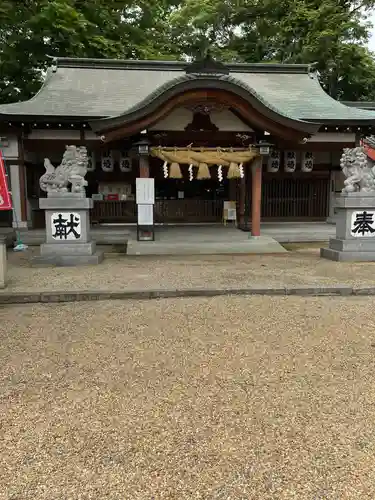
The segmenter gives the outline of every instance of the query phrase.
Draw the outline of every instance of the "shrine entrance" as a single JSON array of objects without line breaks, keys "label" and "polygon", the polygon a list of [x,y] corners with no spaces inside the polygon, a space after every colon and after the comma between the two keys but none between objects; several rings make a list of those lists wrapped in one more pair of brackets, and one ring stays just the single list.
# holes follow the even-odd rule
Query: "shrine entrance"
[{"label": "shrine entrance", "polygon": [[[238,181],[250,175],[250,164],[259,154],[254,147],[244,148],[178,148],[158,147],[151,149],[150,168],[150,176],[155,179],[155,188],[156,198],[154,214],[155,223],[181,223],[185,224],[208,223],[221,223],[228,220],[238,223],[239,219],[240,200],[235,199],[238,193]],[[233,207],[231,213],[227,212],[229,206]]]},{"label": "shrine entrance", "polygon": [[[323,217],[324,207],[320,200],[313,206],[314,197],[307,188],[312,167],[301,160],[304,171],[297,173],[306,177],[300,182],[292,178],[297,166],[297,152],[292,151],[294,158],[279,156],[282,145],[293,148],[319,129],[319,125],[292,118],[261,100],[255,95],[251,88],[228,76],[228,69],[222,65],[215,65],[207,74],[207,68],[194,65],[185,68],[185,73],[173,79],[169,86],[161,89],[156,99],[142,102],[136,111],[112,117],[93,121],[89,124],[107,146],[129,140],[139,162],[137,171],[140,185],[151,186],[145,179],[152,179],[152,196],[138,203],[148,212],[147,222],[142,216],[142,225],[151,227],[156,224],[206,224],[223,222],[225,202],[234,207],[234,220],[238,228],[251,231],[252,236],[259,237],[261,217],[278,217],[290,208],[294,218],[310,217],[316,207],[322,206],[322,213],[317,212],[317,218]],[[275,183],[284,161],[290,178],[283,183],[293,187],[287,200],[280,199]],[[122,200],[116,200],[118,213],[141,225],[137,200],[132,201],[132,206],[120,206]],[[278,158],[271,156],[272,148],[279,154]],[[262,188],[263,180],[268,183]],[[268,195],[262,198],[262,191]]]}]

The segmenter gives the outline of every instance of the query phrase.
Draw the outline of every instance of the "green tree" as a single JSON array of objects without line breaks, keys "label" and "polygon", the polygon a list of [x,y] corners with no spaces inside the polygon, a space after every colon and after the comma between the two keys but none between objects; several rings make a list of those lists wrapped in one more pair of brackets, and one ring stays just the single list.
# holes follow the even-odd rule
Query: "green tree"
[{"label": "green tree", "polygon": [[343,99],[363,99],[372,98],[375,85],[375,68],[374,57],[366,48],[370,26],[366,21],[365,9],[375,6],[375,0],[366,0],[361,3],[351,0],[278,0],[185,0],[171,14],[171,22],[174,28],[179,45],[187,55],[197,55],[210,45],[212,53],[224,60],[251,62],[315,63],[322,84],[331,97]]},{"label": "green tree", "polygon": [[22,0],[3,0],[0,9],[0,102],[9,102],[27,99],[39,89],[43,71],[51,60],[47,56],[125,58],[166,58],[174,56],[173,48],[168,37],[166,21],[163,15],[163,5],[155,0],[133,2],[116,0]]}]

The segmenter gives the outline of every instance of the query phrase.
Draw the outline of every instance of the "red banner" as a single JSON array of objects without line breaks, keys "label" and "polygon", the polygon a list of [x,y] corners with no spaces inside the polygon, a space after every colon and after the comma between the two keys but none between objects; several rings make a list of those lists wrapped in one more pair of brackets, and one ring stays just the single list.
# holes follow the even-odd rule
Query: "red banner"
[{"label": "red banner", "polygon": [[362,141],[361,140],[361,144],[364,148],[365,152],[370,159],[374,161],[375,161],[375,150],[372,148],[367,144]]},{"label": "red banner", "polygon": [[12,210],[12,205],[11,198],[8,186],[6,173],[5,171],[5,167],[1,151],[0,149],[0,210]]}]

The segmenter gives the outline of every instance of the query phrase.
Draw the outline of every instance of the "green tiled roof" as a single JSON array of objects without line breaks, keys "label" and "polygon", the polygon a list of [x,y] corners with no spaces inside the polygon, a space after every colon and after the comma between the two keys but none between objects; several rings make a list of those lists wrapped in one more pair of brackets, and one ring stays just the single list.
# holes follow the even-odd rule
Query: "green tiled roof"
[{"label": "green tiled roof", "polygon": [[[18,116],[34,118],[43,117],[71,117],[92,119],[110,117],[127,114],[149,100],[155,93],[159,93],[179,78],[186,77],[186,63],[180,62],[146,61],[128,61],[81,59],[58,58],[48,70],[44,84],[36,96],[27,101],[9,104],[0,105],[0,118],[7,119]],[[227,79],[247,89],[265,105],[282,116],[297,120],[318,122],[347,123],[375,122],[375,111],[346,106],[328,96],[321,87],[315,75],[310,72],[307,65],[239,64],[232,64],[227,66],[230,72],[229,76],[217,75],[217,79]],[[189,75],[191,79],[200,76]]]}]

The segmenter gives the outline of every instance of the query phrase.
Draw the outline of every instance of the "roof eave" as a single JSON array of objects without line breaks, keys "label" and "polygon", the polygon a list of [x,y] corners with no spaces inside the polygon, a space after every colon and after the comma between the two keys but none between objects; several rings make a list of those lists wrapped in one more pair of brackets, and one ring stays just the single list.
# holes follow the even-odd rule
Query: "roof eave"
[{"label": "roof eave", "polygon": [[0,114],[0,123],[6,121],[15,121],[19,122],[21,121],[26,123],[37,122],[41,123],[48,122],[54,123],[63,122],[73,122],[77,123],[82,122],[88,122],[91,120],[97,120],[102,119],[107,117],[103,116],[90,116],[84,115],[80,116],[60,115],[39,115],[31,114],[33,115],[21,114]]},{"label": "roof eave", "polygon": [[[375,115],[373,119],[353,119],[349,120],[345,119],[320,119],[319,121],[321,125],[342,126],[344,125],[349,126],[358,126],[375,125]],[[313,121],[305,118],[306,121],[310,121],[312,122]]]},{"label": "roof eave", "polygon": [[352,107],[360,109],[366,109],[370,110],[375,109],[375,102],[373,101],[338,101],[342,104],[348,107]]}]

